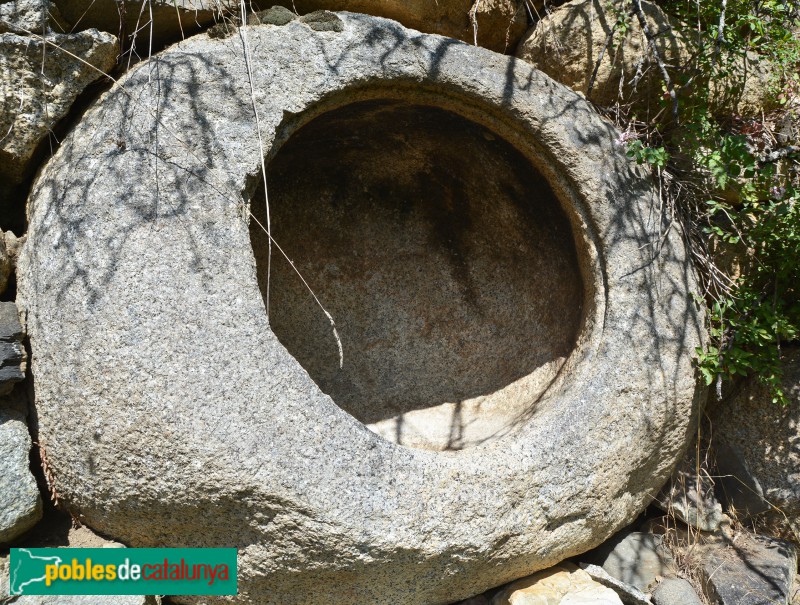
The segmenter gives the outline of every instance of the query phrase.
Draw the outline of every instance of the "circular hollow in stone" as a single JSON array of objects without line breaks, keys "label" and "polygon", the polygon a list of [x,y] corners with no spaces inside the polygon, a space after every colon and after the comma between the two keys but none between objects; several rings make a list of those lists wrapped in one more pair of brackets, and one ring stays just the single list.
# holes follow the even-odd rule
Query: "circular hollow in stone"
[{"label": "circular hollow in stone", "polygon": [[[343,349],[343,367],[329,321],[287,259],[277,254],[270,270],[263,185],[252,202],[251,234],[262,294],[268,296],[272,331],[335,403],[388,439],[401,444],[436,449],[459,449],[491,440],[541,397],[573,348],[580,325],[584,292],[570,225],[547,181],[521,152],[483,126],[438,107],[374,99],[352,104],[324,113],[296,131],[271,160],[268,176],[272,234],[335,321]],[[527,397],[519,398],[506,386],[522,379],[528,383]]]},{"label": "circular hollow in stone", "polygon": [[[314,31],[304,24],[245,26],[238,37],[193,37],[159,54],[157,62],[134,67],[88,111],[36,179],[29,202],[30,231],[18,262],[18,303],[27,312],[38,431],[61,501],[87,525],[130,546],[238,547],[238,602],[262,605],[353,604],[435,605],[456,601],[587,551],[633,520],[667,479],[688,438],[699,400],[692,367],[693,350],[702,344],[703,319],[690,296],[695,284],[681,234],[658,214],[657,191],[618,146],[619,134],[579,96],[522,62],[443,37],[424,35],[384,19],[340,12],[341,31]],[[580,321],[534,337],[538,348],[565,338],[567,358],[543,394],[523,377],[499,388],[512,410],[493,433],[483,426],[474,441],[453,452],[393,444],[336,404],[278,339],[268,321],[250,229],[264,159],[274,171],[308,126],[329,124],[371,100],[396,101],[393,111],[410,111],[425,124],[421,105],[446,114],[418,140],[433,142],[451,118],[497,139],[470,142],[494,159],[504,140],[547,180],[571,229],[571,247],[559,238],[564,263],[571,249],[581,273],[573,296],[541,287],[540,296],[562,295],[566,313],[580,312]],[[514,159],[483,178],[537,178],[519,173]],[[517,364],[524,337],[498,338]],[[521,209],[510,194],[481,212]],[[230,603],[227,597],[182,597],[178,603]],[[523,298],[525,285],[548,274],[547,268],[527,280],[511,275]],[[288,223],[276,208],[276,246]],[[447,247],[436,237],[425,262]],[[495,415],[480,412],[474,424],[487,425]],[[345,364],[358,360],[357,351],[345,350]],[[505,234],[497,244],[502,251],[513,239]],[[432,224],[420,215],[417,234]],[[536,300],[533,305],[548,312],[556,307]],[[562,229],[554,218],[544,230]],[[414,156],[397,155],[398,167]],[[532,227],[518,219],[513,230]],[[306,202],[289,215],[309,211]],[[251,52],[245,62],[243,35]]]}]

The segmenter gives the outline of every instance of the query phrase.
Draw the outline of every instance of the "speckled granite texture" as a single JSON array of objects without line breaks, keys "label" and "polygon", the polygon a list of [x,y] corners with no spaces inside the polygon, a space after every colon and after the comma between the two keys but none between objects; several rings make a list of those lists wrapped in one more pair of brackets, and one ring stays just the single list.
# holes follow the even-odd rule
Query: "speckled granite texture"
[{"label": "speckled granite texture", "polygon": [[[28,313],[39,430],[62,499],[93,528],[133,546],[236,546],[240,550],[239,602],[264,605],[355,604],[433,605],[452,602],[546,567],[596,545],[632,520],[662,485],[685,444],[698,408],[691,359],[703,322],[690,297],[694,284],[680,234],[659,216],[653,187],[625,157],[616,133],[577,95],[524,63],[450,39],[417,33],[388,20],[342,13],[343,31],[316,32],[300,22],[246,27],[256,104],[267,154],[299,126],[327,110],[359,100],[392,99],[441,107],[485,126],[524,153],[550,183],[571,225],[584,289],[583,317],[577,345],[544,396],[517,393],[522,412],[505,434],[476,447],[442,453],[398,446],[380,437],[334,404],[269,330],[248,229],[247,203],[260,178],[261,160],[241,35],[213,41],[204,35],[182,42],[132,71],[96,103],[37,179],[29,202],[30,232],[19,263],[20,302]],[[183,598],[182,602],[215,602],[213,598]]]}]

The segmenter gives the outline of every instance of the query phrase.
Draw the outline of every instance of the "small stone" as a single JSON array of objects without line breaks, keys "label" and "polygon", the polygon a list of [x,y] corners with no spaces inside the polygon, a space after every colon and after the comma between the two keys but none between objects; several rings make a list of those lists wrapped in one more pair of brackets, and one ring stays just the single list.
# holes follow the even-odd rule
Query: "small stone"
[{"label": "small stone", "polygon": [[4,237],[0,237],[0,295],[5,291],[12,268],[12,260],[7,248]]},{"label": "small stone", "polygon": [[662,544],[663,536],[637,532],[632,532],[627,534],[618,534],[597,549],[591,557],[592,561],[598,564],[611,576],[642,591],[647,591],[650,586],[655,584],[657,577],[669,577],[675,575],[675,563],[667,548]]},{"label": "small stone", "polygon": [[593,580],[615,591],[620,597],[624,605],[651,605],[650,597],[636,588],[613,577],[602,568],[596,565],[590,564],[580,564],[581,569],[587,572]]},{"label": "small stone", "polygon": [[325,31],[342,32],[344,29],[344,25],[341,19],[335,13],[325,10],[319,10],[307,14],[299,18],[299,21],[306,24],[312,29],[320,32]]},{"label": "small stone", "polygon": [[5,244],[5,248],[9,259],[10,259],[12,266],[16,265],[17,258],[22,246],[27,238],[25,235],[18,237],[11,231],[6,231],[3,237]]},{"label": "small stone", "polygon": [[0,396],[10,393],[13,388],[13,384],[24,379],[26,368],[26,354],[22,344],[23,330],[19,320],[18,311],[15,302],[0,302]]},{"label": "small stone", "polygon": [[680,578],[668,578],[659,583],[653,592],[653,605],[702,605],[702,603],[692,586],[687,580]]},{"label": "small stone", "polygon": [[248,25],[266,24],[278,26],[286,25],[298,16],[290,10],[281,6],[274,6],[266,10],[257,12],[248,16],[247,21]]},{"label": "small stone", "polygon": [[0,544],[7,543],[24,533],[36,524],[42,516],[42,502],[35,480],[30,471],[29,453],[31,448],[31,438],[23,415],[15,410],[0,410]]},{"label": "small stone", "polygon": [[795,547],[788,542],[761,536],[741,534],[735,540],[714,542],[700,546],[697,550],[705,595],[709,601],[718,605],[788,605],[797,568],[797,557]]},{"label": "small stone", "polygon": [[588,573],[567,562],[516,581],[512,583],[498,593],[492,600],[492,605],[624,605],[616,592],[592,580]]},{"label": "small stone", "polygon": [[238,19],[226,19],[210,27],[206,32],[209,37],[215,39],[223,39],[232,36],[238,29]]}]

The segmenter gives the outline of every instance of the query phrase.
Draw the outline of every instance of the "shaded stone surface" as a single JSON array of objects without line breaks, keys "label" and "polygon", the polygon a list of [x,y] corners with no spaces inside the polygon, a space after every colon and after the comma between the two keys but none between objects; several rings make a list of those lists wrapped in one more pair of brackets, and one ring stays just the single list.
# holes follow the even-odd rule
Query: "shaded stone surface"
[{"label": "shaded stone surface", "polygon": [[[334,11],[350,11],[394,19],[407,27],[428,33],[457,38],[499,52],[511,52],[526,30],[527,18],[524,3],[517,0],[482,0],[476,4],[473,0],[353,0],[280,0],[275,3],[303,14],[322,9]],[[473,23],[470,12],[475,8]]]},{"label": "shaded stone surface", "polygon": [[154,52],[166,45],[196,33],[203,27],[213,23],[215,12],[226,7],[232,10],[238,10],[238,5],[216,0],[152,0],[145,5],[135,0],[125,0],[119,3],[114,0],[52,0],[63,18],[71,27],[72,31],[84,31],[92,28],[121,37],[126,48],[134,43],[134,53],[142,57],[149,56],[152,42]]},{"label": "shaded stone surface", "polygon": [[[632,521],[668,477],[688,438],[699,398],[692,367],[693,351],[702,344],[702,317],[689,294],[695,287],[682,236],[653,214],[658,195],[651,182],[614,142],[620,135],[577,95],[520,61],[445,38],[420,34],[383,19],[339,12],[343,32],[317,32],[301,23],[248,27],[254,88],[249,84],[239,38],[194,37],[160,54],[157,73],[146,64],[131,71],[86,114],[35,182],[29,205],[30,229],[18,263],[18,299],[27,313],[36,385],[38,432],[63,503],[90,527],[132,546],[236,546],[239,550],[239,602],[271,605],[451,602],[548,567],[596,545]],[[482,126],[517,149],[547,179],[570,225],[583,283],[583,315],[575,348],[544,395],[516,380],[505,430],[476,447],[444,453],[404,447],[379,436],[327,397],[269,328],[246,213],[262,175],[262,148],[269,161],[303,124],[339,107],[373,99],[438,107]],[[220,602],[224,599],[179,597],[181,603]],[[253,89],[261,127],[261,142],[253,115]],[[409,150],[398,144],[398,161]]]},{"label": "shaded stone surface", "polygon": [[734,114],[745,116],[759,116],[763,112],[768,112],[780,106],[775,95],[771,92],[777,79],[766,61],[761,61],[757,53],[749,52],[743,55],[723,56],[725,76],[711,80],[711,108],[717,115]]},{"label": "shaded stone surface", "polygon": [[486,596],[482,595],[477,595],[479,596],[472,597],[468,599],[461,601],[455,605],[490,605],[490,601]]},{"label": "shaded stone surface", "polygon": [[[31,441],[24,415],[15,410],[0,408],[0,544],[8,543],[31,528],[42,517],[42,503],[36,483],[30,471],[29,453],[31,448]],[[5,574],[0,573],[4,580]]]},{"label": "shaded stone surface", "polygon": [[800,349],[785,347],[782,365],[784,373],[783,388],[790,402],[785,408],[773,404],[767,389],[755,379],[743,382],[711,412],[711,421],[714,428],[717,464],[720,476],[720,494],[728,508],[743,517],[755,517],[771,526],[775,532],[796,542],[800,539],[800,442],[798,427],[800,420]]},{"label": "shaded stone surface", "polygon": [[663,543],[663,536],[639,532],[622,533],[608,541],[587,557],[613,577],[642,591],[646,591],[657,582],[657,577],[675,576],[675,563],[668,549]]},{"label": "shaded stone surface", "polygon": [[700,571],[706,596],[715,605],[788,605],[797,568],[796,548],[790,543],[761,536],[742,534],[735,541],[725,542],[721,541],[704,545],[698,549],[698,557],[701,562]]},{"label": "shaded stone surface", "polygon": [[716,471],[708,457],[707,447],[703,446],[699,463],[696,447],[690,447],[670,479],[655,497],[654,504],[666,513],[673,515],[685,523],[703,531],[712,532],[716,531],[723,520],[722,506],[715,493],[715,480],[711,474]]},{"label": "shaded stone surface", "polygon": [[0,229],[0,295],[4,292],[8,283],[8,280],[13,268],[12,259],[6,245],[6,239]]}]

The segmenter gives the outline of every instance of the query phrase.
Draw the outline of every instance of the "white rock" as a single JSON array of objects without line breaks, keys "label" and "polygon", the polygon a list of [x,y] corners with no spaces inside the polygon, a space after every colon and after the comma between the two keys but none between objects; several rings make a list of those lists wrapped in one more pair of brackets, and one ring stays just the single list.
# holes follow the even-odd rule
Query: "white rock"
[{"label": "white rock", "polygon": [[562,564],[514,582],[497,594],[492,601],[492,605],[623,605],[616,592],[592,580],[588,573],[569,564]]}]

